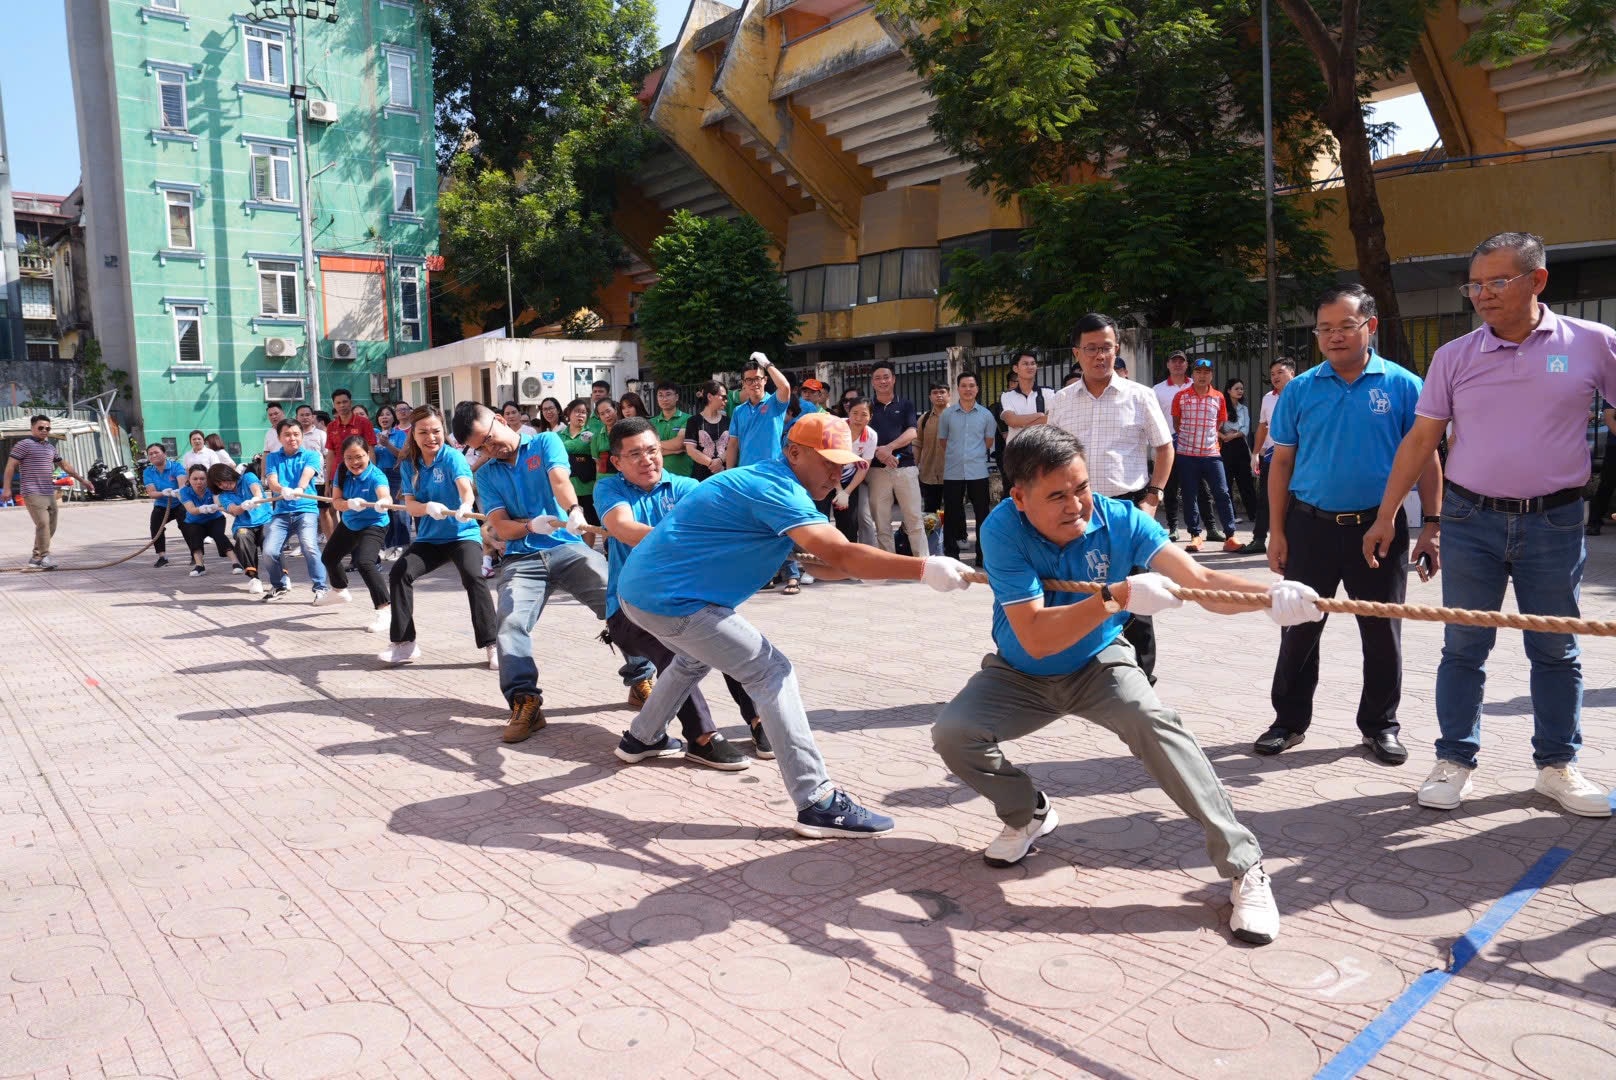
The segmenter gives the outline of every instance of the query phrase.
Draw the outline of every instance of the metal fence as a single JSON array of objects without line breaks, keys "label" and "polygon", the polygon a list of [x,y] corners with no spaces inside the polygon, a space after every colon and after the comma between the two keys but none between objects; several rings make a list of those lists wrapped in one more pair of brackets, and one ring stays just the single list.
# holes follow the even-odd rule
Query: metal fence
[{"label": "metal fence", "polygon": [[[66,437],[61,442],[61,454],[81,476],[87,476],[91,466],[97,461],[102,461],[110,466],[127,462],[130,452],[127,446],[118,441],[128,437],[117,432],[103,433],[100,427],[100,415],[92,410],[77,409],[69,411],[58,408],[26,408],[15,406],[0,406],[0,422],[42,414],[54,417],[69,417],[98,425],[96,430]],[[0,438],[0,454],[9,454],[14,438]]]}]

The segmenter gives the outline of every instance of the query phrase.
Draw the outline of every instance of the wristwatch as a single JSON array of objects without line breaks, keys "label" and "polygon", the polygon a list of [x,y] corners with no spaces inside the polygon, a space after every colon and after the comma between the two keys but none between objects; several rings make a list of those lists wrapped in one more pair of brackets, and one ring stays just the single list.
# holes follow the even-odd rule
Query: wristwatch
[{"label": "wristwatch", "polygon": [[1422,518],[1422,525],[1440,525],[1442,518],[1438,515],[1424,515]]},{"label": "wristwatch", "polygon": [[1122,605],[1114,596],[1108,584],[1102,584],[1099,594],[1103,605],[1108,614],[1116,614],[1122,610]]},{"label": "wristwatch", "polygon": [[1154,495],[1159,498],[1163,498],[1165,493],[1162,488],[1154,486],[1146,486],[1145,491],[1146,495]]}]

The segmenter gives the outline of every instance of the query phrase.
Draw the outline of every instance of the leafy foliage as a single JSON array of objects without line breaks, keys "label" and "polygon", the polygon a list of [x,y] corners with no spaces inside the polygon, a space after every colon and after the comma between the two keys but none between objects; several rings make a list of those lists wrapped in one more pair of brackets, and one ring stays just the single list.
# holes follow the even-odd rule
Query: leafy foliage
[{"label": "leafy foliage", "polygon": [[[1610,0],[1478,0],[1489,9],[1458,54],[1465,63],[1506,65],[1524,57],[1536,57],[1539,68],[1577,69],[1586,67],[1594,77],[1616,71],[1616,13]],[[1551,52],[1558,40],[1569,43],[1562,49]]]},{"label": "leafy foliage", "polygon": [[442,249],[457,289],[439,290],[434,297],[455,319],[499,325],[505,321],[504,257],[509,248],[517,305],[534,313],[515,329],[521,335],[568,316],[591,301],[624,256],[610,224],[618,176],[634,169],[650,144],[635,94],[656,61],[653,6],[650,0],[430,0],[438,149],[449,183],[439,200]]},{"label": "leafy foliage", "polygon": [[639,309],[640,342],[659,379],[690,383],[709,378],[713,372],[736,370],[754,349],[780,359],[797,332],[799,321],[770,252],[771,237],[751,216],[730,220],[699,217],[681,209],[674,216],[669,228],[654,242],[651,253],[659,278],[642,296]]}]

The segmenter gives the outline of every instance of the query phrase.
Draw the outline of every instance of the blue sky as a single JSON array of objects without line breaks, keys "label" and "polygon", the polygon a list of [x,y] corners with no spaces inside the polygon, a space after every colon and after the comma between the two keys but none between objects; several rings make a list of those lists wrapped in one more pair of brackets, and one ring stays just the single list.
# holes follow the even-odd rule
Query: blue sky
[{"label": "blue sky", "polygon": [[[72,83],[68,68],[64,5],[56,0],[35,0],[27,3],[8,3],[5,60],[0,65],[0,92],[3,96],[13,184],[15,190],[65,195],[78,183],[79,167]],[[1418,94],[1378,105],[1375,118],[1401,124],[1395,150],[1423,150],[1435,140],[1435,130]],[[667,42],[677,34],[688,0],[657,0],[659,41]]]}]

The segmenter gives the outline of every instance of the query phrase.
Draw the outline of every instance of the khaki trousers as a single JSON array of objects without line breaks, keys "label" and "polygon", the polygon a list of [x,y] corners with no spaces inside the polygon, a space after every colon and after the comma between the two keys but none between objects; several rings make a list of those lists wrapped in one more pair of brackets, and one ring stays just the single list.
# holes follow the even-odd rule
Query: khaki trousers
[{"label": "khaki trousers", "polygon": [[51,542],[58,524],[58,500],[54,494],[28,494],[23,496],[24,503],[35,528],[33,547],[33,559],[39,559],[50,554]]}]

